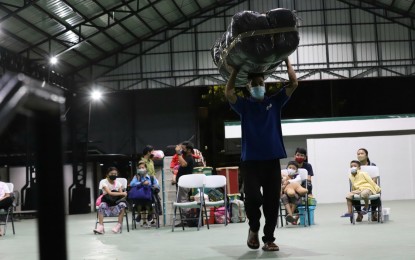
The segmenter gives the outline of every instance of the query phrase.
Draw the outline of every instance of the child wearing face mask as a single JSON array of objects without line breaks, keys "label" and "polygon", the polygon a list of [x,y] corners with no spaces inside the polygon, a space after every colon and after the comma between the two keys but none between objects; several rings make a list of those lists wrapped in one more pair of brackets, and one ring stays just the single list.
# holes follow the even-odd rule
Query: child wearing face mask
[{"label": "child wearing face mask", "polygon": [[[159,183],[155,176],[150,176],[148,173],[146,163],[145,161],[140,161],[137,166],[137,173],[134,177],[130,183],[130,187],[141,186],[150,186],[153,190],[153,194],[156,190],[160,190]],[[147,227],[145,228],[152,226],[149,224],[154,222],[152,217],[153,215],[153,211],[152,200],[133,200],[135,207],[136,205],[136,210],[137,214],[136,221],[140,223],[143,215],[143,224],[140,226]]]},{"label": "child wearing face mask", "polygon": [[364,215],[368,212],[369,201],[368,199],[370,195],[378,194],[382,190],[372,179],[369,175],[365,172],[360,171],[361,163],[357,160],[352,160],[350,163],[350,172],[349,179],[352,185],[351,192],[346,196],[348,212],[342,215],[341,217],[352,217],[352,202],[353,196],[357,194],[361,196],[362,200],[364,200],[365,206],[362,210],[360,214]]},{"label": "child wearing face mask", "polygon": [[[116,205],[112,206],[105,202],[101,202],[98,209],[98,223],[97,228],[92,231],[96,234],[105,234],[103,221],[104,217],[114,216],[118,216],[118,223],[112,229],[112,233],[120,233],[121,228],[125,211],[125,209],[127,206],[126,202],[120,200]],[[117,181],[118,171],[117,167],[109,167],[107,170],[106,178],[101,180],[99,184],[99,188],[103,194],[108,194],[112,196],[116,196],[122,198],[126,198],[127,194],[123,189],[121,182]]]},{"label": "child wearing face mask", "polygon": [[[314,176],[312,165],[307,161],[307,150],[304,148],[298,147],[295,152],[294,156],[294,160],[298,163],[298,167],[306,169],[308,172],[308,179],[307,184],[308,196],[312,197],[312,183],[311,179],[313,175]],[[305,186],[305,182],[301,184],[304,186]]]},{"label": "child wearing face mask", "polygon": [[297,207],[297,205],[301,203],[301,197],[307,194],[308,190],[301,186],[301,178],[298,172],[298,164],[294,161],[290,161],[287,165],[287,170],[288,176],[282,176],[281,201],[285,207],[287,214],[286,218],[287,222],[292,223],[290,224],[296,225],[298,220],[298,215],[294,217],[294,213]]}]

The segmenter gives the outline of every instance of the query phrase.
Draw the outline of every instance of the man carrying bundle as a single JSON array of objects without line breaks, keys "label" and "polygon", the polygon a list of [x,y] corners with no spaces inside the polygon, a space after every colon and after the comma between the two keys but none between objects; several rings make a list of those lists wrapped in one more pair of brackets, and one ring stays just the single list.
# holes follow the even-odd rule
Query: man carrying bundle
[{"label": "man carrying bundle", "polygon": [[240,169],[244,184],[245,202],[246,211],[249,222],[249,230],[247,242],[248,247],[252,249],[258,249],[260,245],[258,234],[260,227],[261,210],[262,206],[265,219],[264,234],[262,238],[264,251],[279,251],[279,247],[274,243],[275,239],[274,234],[278,217],[281,186],[281,173],[280,159],[287,157],[282,137],[281,120],[281,111],[298,85],[297,77],[287,57],[285,62],[290,83],[277,93],[269,97],[265,96],[264,74],[249,74],[247,88],[251,96],[247,98],[235,95],[235,82],[239,69],[229,67],[231,74],[225,88],[225,95],[232,109],[239,114],[241,120],[242,138],[241,142],[242,146]]}]

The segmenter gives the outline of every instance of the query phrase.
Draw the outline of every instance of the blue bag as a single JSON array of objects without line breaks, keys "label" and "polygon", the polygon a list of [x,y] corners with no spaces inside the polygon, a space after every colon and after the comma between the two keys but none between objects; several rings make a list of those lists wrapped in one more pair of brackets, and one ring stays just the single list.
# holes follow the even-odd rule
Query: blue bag
[{"label": "blue bag", "polygon": [[135,200],[139,200],[152,201],[152,190],[151,186],[145,186],[139,185],[141,186],[136,186],[132,187],[128,193],[128,199]]}]

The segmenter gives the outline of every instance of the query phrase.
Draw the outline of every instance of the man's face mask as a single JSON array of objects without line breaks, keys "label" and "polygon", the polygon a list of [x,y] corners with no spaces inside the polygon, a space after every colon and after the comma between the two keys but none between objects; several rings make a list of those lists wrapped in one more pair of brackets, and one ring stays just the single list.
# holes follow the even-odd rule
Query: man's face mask
[{"label": "man's face mask", "polygon": [[357,167],[352,167],[351,169],[351,173],[354,174],[358,173],[357,172]]},{"label": "man's face mask", "polygon": [[262,100],[264,98],[265,92],[265,86],[263,85],[258,86],[249,88],[249,91],[252,97],[256,99]]}]

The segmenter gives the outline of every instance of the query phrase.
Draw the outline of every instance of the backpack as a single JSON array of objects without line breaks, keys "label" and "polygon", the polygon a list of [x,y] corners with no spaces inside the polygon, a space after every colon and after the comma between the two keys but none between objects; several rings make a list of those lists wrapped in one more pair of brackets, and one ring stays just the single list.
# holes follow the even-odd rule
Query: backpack
[{"label": "backpack", "polygon": [[204,158],[200,150],[199,150],[195,148],[193,150],[193,156],[195,164],[195,167],[206,167],[206,162],[205,164]]},{"label": "backpack", "polygon": [[153,200],[155,204],[157,212],[160,215],[162,215],[161,199],[159,194],[160,190],[161,189],[155,188],[153,187],[154,181],[154,176],[150,176],[151,181],[151,185],[153,192]]},{"label": "backpack", "polygon": [[238,223],[245,222],[246,220],[246,215],[244,203],[243,201],[238,199],[235,199],[230,201],[230,205],[231,221],[233,223]]}]

